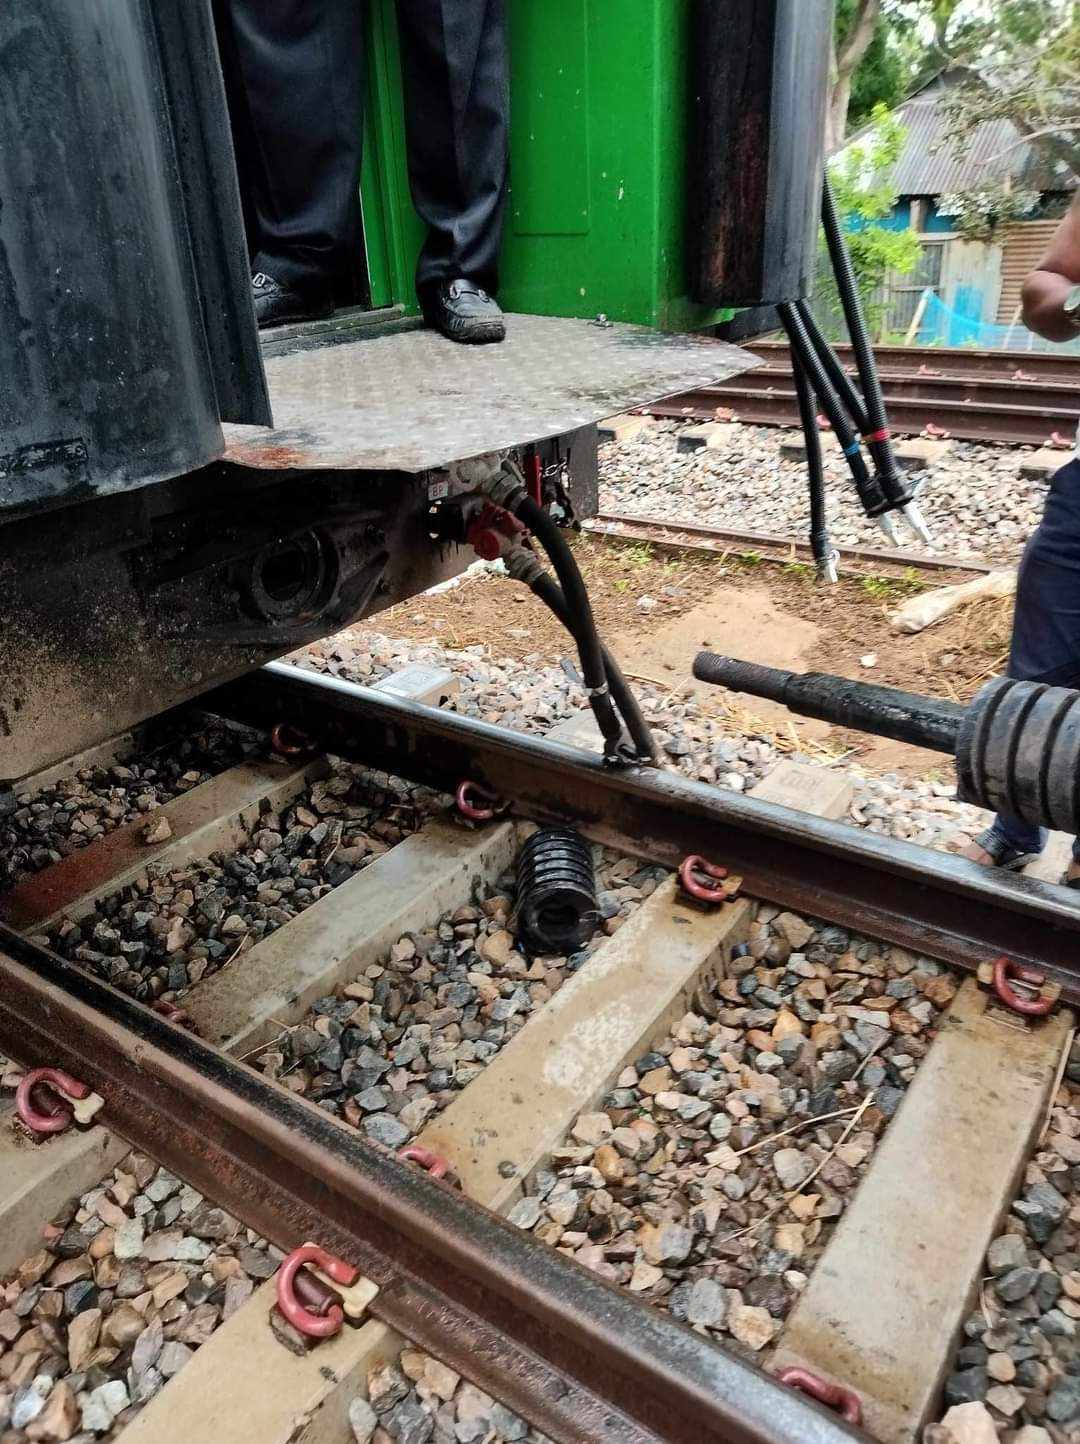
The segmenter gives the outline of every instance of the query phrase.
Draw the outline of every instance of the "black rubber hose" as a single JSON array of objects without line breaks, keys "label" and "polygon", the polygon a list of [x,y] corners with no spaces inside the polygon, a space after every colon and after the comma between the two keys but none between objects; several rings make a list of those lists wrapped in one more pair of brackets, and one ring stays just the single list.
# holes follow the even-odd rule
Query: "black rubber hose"
[{"label": "black rubber hose", "polygon": [[559,529],[543,508],[534,501],[522,488],[505,502],[540,542],[549,556],[562,589],[568,619],[567,624],[577,643],[586,691],[605,744],[605,757],[612,761],[618,759],[623,730],[612,701],[604,661],[603,649],[596,627],[587,590],[575,560]]},{"label": "black rubber hose", "polygon": [[875,518],[890,510],[893,504],[867,466],[859,441],[810,341],[797,309],[789,302],[777,307],[790,345],[793,365],[801,364],[846,457],[863,510],[868,517]]},{"label": "black rubber hose", "polygon": [[869,429],[864,435],[892,508],[897,508],[913,501],[914,493],[901,476],[893,451],[883,394],[855,275],[830,181],[826,173],[823,187],[822,218],[829,253],[854,353]]},{"label": "black rubber hose", "polygon": [[961,704],[823,673],[796,673],[705,651],[697,654],[693,666],[693,676],[698,680],[749,695],[775,700],[799,714],[948,753],[954,752],[967,709]]},{"label": "black rubber hose", "polygon": [[[659,753],[654,738],[637,701],[617,663],[606,647],[602,646],[604,665],[613,700],[624,720],[637,752],[642,762],[659,763]],[[572,632],[568,610],[563,592],[554,578],[540,570],[532,576],[522,578],[538,598],[545,603],[561,623]]]},{"label": "black rubber hose", "polygon": [[799,300],[796,304],[801,320],[820,362],[847,411],[856,430],[861,434],[866,434],[870,429],[863,400],[832,346],[822,332],[807,302]]},{"label": "black rubber hose", "polygon": [[805,444],[809,484],[810,514],[810,546],[820,574],[828,574],[834,566],[834,555],[827,529],[823,456],[813,391],[801,360],[792,351],[793,373]]}]

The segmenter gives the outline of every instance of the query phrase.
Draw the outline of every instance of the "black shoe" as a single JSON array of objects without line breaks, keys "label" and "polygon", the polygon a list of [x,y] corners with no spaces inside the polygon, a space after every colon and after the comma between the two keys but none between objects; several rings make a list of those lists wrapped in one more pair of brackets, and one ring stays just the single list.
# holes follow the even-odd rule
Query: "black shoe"
[{"label": "black shoe", "polygon": [[324,319],[332,315],[334,310],[332,295],[329,290],[299,290],[288,288],[263,271],[252,275],[252,291],[257,322],[260,329],[288,323]]},{"label": "black shoe", "polygon": [[463,343],[479,344],[501,342],[505,337],[505,321],[500,307],[479,285],[465,278],[459,278],[433,288],[420,300],[426,324],[452,340]]}]

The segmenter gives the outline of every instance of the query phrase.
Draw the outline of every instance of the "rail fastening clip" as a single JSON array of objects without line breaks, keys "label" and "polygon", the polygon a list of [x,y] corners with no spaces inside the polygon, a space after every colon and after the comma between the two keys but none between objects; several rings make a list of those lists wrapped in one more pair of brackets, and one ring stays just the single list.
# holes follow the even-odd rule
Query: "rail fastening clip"
[{"label": "rail fastening clip", "polygon": [[15,1100],[15,1110],[19,1118],[28,1129],[37,1134],[54,1134],[64,1131],[77,1115],[68,1100],[79,1101],[92,1097],[89,1086],[60,1069],[41,1067],[24,1074],[18,1085]]},{"label": "rail fastening clip", "polygon": [[776,1375],[778,1381],[811,1397],[842,1416],[845,1421],[857,1427],[862,1424],[862,1405],[859,1396],[852,1390],[842,1385],[830,1382],[807,1370],[796,1366],[790,1366],[779,1371]]}]

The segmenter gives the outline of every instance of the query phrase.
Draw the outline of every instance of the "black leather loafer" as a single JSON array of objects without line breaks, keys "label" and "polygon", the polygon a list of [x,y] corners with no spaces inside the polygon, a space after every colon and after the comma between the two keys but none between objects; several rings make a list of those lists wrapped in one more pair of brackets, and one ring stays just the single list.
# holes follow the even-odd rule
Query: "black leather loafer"
[{"label": "black leather loafer", "polygon": [[329,290],[296,290],[285,286],[263,271],[252,275],[252,291],[258,327],[262,329],[286,323],[323,319],[332,315],[334,309],[332,296]]},{"label": "black leather loafer", "polygon": [[425,323],[453,341],[469,344],[480,344],[500,342],[505,338],[505,321],[500,306],[478,285],[464,277],[442,284],[428,292],[421,302]]}]

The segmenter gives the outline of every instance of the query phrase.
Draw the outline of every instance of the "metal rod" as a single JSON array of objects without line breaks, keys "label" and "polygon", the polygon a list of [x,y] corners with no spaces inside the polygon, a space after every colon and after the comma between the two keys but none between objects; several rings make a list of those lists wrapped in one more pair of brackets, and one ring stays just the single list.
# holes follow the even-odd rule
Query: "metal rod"
[{"label": "metal rod", "polygon": [[708,786],[668,771],[606,768],[597,756],[543,739],[408,702],[336,679],[276,662],[206,696],[204,708],[264,729],[285,718],[340,755],[451,791],[463,775],[478,779],[509,800],[518,812],[538,820],[571,822],[596,840],[675,868],[689,852],[715,856],[743,876],[748,893],[960,966],[971,968],[1002,953],[1056,975],[1072,998],[1080,1000],[1080,911],[1062,890],[1031,879],[999,874],[957,857]]},{"label": "metal rod", "polygon": [[571,1444],[594,1440],[625,1444],[697,1444],[706,1439],[742,1444],[845,1444],[863,1436],[662,1313],[635,1300],[473,1202],[374,1145],[327,1113],[0,924],[0,1049],[29,1067],[48,1063],[68,1070],[104,1097],[103,1121],[272,1241],[288,1250],[310,1238],[359,1268],[380,1287],[371,1312],[502,1399],[553,1438]]},{"label": "metal rod", "polygon": [[693,674],[696,679],[734,691],[777,701],[795,713],[954,755],[961,723],[968,710],[962,705],[885,686],[869,684],[826,673],[797,673],[703,651],[694,659]]}]

